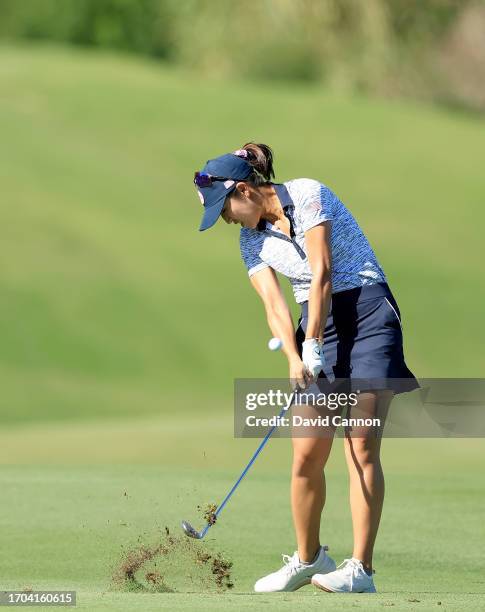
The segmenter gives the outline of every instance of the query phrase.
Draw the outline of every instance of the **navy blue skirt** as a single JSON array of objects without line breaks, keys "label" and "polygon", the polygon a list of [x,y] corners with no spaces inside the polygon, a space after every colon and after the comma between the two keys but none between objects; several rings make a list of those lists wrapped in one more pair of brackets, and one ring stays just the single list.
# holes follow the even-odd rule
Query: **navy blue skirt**
[{"label": "navy blue skirt", "polygon": [[[421,386],[405,363],[403,348],[403,336],[400,311],[397,303],[387,283],[377,283],[334,293],[332,298],[324,334],[324,352],[326,364],[325,371],[320,374],[317,384],[321,391],[328,388],[328,384],[335,379],[347,379],[351,390],[393,389],[396,394],[411,391]],[[303,302],[296,338],[300,356],[308,319],[308,302]]]}]

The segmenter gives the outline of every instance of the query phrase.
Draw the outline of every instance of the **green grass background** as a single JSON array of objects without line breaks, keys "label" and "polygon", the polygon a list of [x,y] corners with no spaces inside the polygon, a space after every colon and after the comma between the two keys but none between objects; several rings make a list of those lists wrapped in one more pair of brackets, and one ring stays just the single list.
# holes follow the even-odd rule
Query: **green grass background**
[{"label": "green grass background", "polygon": [[[0,588],[78,588],[81,609],[292,609],[300,605],[332,609],[343,606],[341,599],[306,590],[274,597],[250,595],[254,579],[278,566],[280,553],[294,550],[288,499],[290,448],[288,440],[273,440],[213,531],[214,542],[234,559],[235,593],[137,595],[109,591],[110,568],[124,543],[166,524],[176,529],[180,518],[195,519],[197,504],[221,499],[255,447],[256,441],[232,439],[232,386],[234,377],[282,377],[287,373],[284,358],[267,354],[268,332],[261,305],[251,289],[239,255],[237,230],[220,225],[201,235],[197,230],[202,210],[190,180],[207,159],[236,148],[251,138],[275,147],[277,181],[308,175],[330,185],[349,207],[369,237],[403,313],[406,362],[417,376],[481,376],[485,372],[483,310],[485,284],[481,261],[485,175],[483,171],[484,120],[404,103],[338,97],[312,86],[258,85],[237,81],[215,84],[148,61],[52,47],[0,47],[0,224],[2,228],[0,267],[0,482]],[[376,555],[378,597],[345,599],[346,605],[370,609],[436,609],[485,609],[483,566],[484,528],[482,518],[484,445],[481,440],[386,440],[383,449],[389,490]],[[341,441],[337,441],[329,468],[329,500],[321,533],[338,562],[351,553],[350,524]]]}]

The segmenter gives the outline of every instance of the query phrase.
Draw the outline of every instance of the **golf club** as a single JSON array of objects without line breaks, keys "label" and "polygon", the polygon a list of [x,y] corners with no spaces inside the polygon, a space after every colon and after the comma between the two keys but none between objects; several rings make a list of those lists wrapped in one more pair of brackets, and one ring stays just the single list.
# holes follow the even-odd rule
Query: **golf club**
[{"label": "golf club", "polygon": [[[201,531],[197,531],[188,521],[181,521],[182,528],[187,536],[196,539],[202,539],[206,534],[227,503],[254,462],[259,454],[266,444],[277,427],[275,424],[268,432],[258,447],[247,465],[229,492],[221,503],[217,508],[213,516],[214,520],[212,522],[208,522]],[[280,418],[290,407],[298,390],[296,389],[290,394],[290,399],[287,406],[283,407],[279,415]]]}]

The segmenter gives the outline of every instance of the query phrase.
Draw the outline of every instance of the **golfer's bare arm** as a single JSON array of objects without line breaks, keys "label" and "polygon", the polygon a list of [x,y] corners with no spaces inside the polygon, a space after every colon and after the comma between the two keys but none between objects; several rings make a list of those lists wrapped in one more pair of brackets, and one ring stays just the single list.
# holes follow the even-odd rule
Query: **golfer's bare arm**
[{"label": "golfer's bare arm", "polygon": [[306,338],[322,338],[329,310],[332,292],[331,273],[332,265],[330,239],[331,229],[331,221],[326,221],[312,228],[305,233],[305,244],[312,275],[312,279],[309,291],[308,308],[308,320],[306,332]]},{"label": "golfer's bare arm", "polygon": [[289,361],[300,360],[296,343],[294,326],[289,308],[287,304],[274,270],[267,266],[250,277],[251,282],[263,302],[266,312],[268,324],[272,332],[273,336],[281,339],[283,343],[283,350]]}]

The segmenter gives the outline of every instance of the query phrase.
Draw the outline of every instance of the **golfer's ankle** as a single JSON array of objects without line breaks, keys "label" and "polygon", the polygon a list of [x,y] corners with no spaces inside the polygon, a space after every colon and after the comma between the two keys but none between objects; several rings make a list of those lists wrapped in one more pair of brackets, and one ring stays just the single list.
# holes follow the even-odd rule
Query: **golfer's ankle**
[{"label": "golfer's ankle", "polygon": [[302,549],[298,551],[300,561],[303,563],[312,564],[315,562],[319,554],[321,546],[318,544],[316,549]]},{"label": "golfer's ankle", "polygon": [[373,574],[373,569],[371,564],[363,564],[363,566],[364,570],[367,575],[372,576]]},{"label": "golfer's ankle", "polygon": [[367,559],[363,556],[364,555],[360,556],[353,554],[353,558],[358,560],[361,562],[365,572],[369,575],[372,576],[373,572],[372,561],[372,559]]}]

